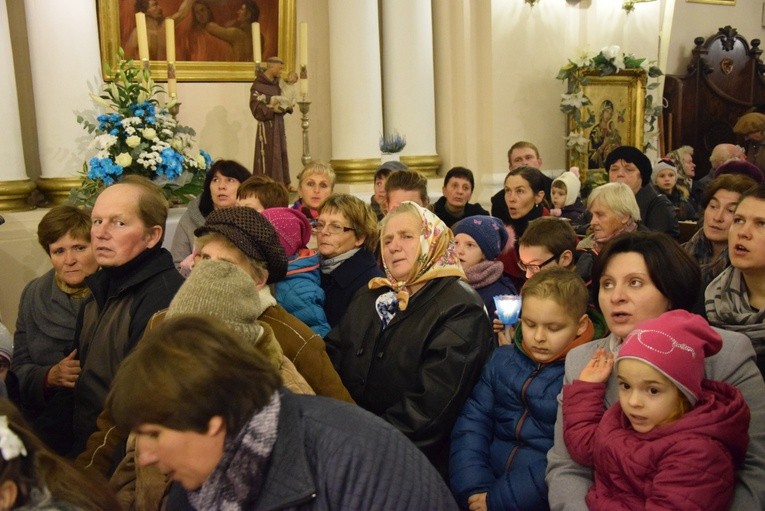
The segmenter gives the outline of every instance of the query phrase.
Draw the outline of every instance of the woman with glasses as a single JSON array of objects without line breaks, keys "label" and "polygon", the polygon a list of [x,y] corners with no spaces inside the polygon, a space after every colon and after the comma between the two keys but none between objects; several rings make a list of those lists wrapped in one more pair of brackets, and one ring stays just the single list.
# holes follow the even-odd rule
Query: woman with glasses
[{"label": "woman with glasses", "polygon": [[481,297],[464,281],[465,274],[456,255],[452,233],[435,214],[411,201],[405,201],[383,219],[381,245],[385,276],[373,279],[356,293],[344,317],[325,339],[330,358],[356,403],[390,423],[413,441],[447,480],[450,433],[458,414],[476,382],[494,343],[492,328]]},{"label": "woman with glasses", "polygon": [[339,323],[357,290],[367,284],[372,278],[384,276],[373,253],[378,240],[377,217],[370,206],[354,196],[345,194],[332,195],[323,202],[318,211],[318,219],[313,228],[316,237],[317,249],[320,255],[321,285],[325,292],[324,309],[329,324],[332,328]]}]

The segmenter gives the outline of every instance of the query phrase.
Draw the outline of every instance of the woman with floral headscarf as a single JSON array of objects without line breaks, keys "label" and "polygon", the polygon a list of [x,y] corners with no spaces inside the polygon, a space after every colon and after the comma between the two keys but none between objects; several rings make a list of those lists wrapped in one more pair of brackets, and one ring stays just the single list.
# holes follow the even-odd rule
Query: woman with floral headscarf
[{"label": "woman with floral headscarf", "polygon": [[368,286],[357,291],[342,321],[326,336],[327,349],[341,378],[357,404],[376,414],[399,429],[421,449],[443,476],[447,476],[450,432],[462,405],[469,395],[492,348],[493,342],[492,327],[481,298],[469,285],[455,253],[453,234],[436,215],[408,200],[386,216],[382,222],[381,248],[385,277],[372,278]]}]

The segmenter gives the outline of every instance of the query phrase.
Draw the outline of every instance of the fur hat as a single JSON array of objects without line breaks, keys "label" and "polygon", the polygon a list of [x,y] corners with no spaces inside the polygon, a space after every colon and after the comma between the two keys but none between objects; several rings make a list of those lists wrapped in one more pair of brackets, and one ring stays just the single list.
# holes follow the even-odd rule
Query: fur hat
[{"label": "fur hat", "polygon": [[217,233],[225,237],[240,249],[244,254],[253,259],[265,262],[269,273],[267,283],[272,283],[280,281],[286,276],[287,268],[287,258],[273,225],[261,214],[249,207],[229,207],[215,210],[208,215],[203,226],[195,230],[195,236],[200,236],[210,233]]},{"label": "fur hat", "polygon": [[13,355],[13,347],[14,349],[13,337],[5,326],[0,322],[0,356],[8,360],[9,362],[12,361]]},{"label": "fur hat", "polygon": [[579,167],[572,167],[569,171],[564,172],[553,181],[553,184],[558,181],[562,182],[566,188],[566,198],[564,206],[568,206],[574,204],[579,196],[581,186],[581,182],[579,176]]},{"label": "fur hat", "polygon": [[660,172],[664,170],[672,170],[677,177],[678,173],[677,168],[668,162],[666,160],[662,159],[653,166],[651,177],[651,183],[655,184],[657,179]]},{"label": "fur hat", "polygon": [[733,129],[734,133],[741,135],[745,135],[759,131],[765,131],[765,114],[754,112],[750,112],[741,116],[736,123]]},{"label": "fur hat", "polygon": [[636,359],[648,364],[672,381],[688,399],[693,407],[701,393],[701,382],[704,377],[704,367],[705,357],[715,355],[722,347],[722,338],[702,317],[683,310],[674,310],[665,313],[658,317],[641,323],[628,335],[617,356],[617,361],[625,359]]},{"label": "fur hat", "polygon": [[715,170],[714,175],[715,178],[724,174],[740,174],[749,177],[759,184],[761,184],[765,181],[765,177],[759,167],[745,160],[731,160],[721,165]]},{"label": "fur hat", "polygon": [[288,258],[297,253],[299,249],[306,247],[311,237],[311,225],[305,215],[298,210],[285,207],[266,208],[261,214],[267,218],[274,227],[278,235],[281,244]]},{"label": "fur hat", "polygon": [[481,249],[486,259],[493,262],[500,254],[505,252],[514,246],[515,240],[514,233],[511,237],[511,231],[505,227],[502,221],[494,217],[482,215],[477,215],[462,219],[452,227],[453,234],[455,235],[462,233],[469,235],[474,239]]},{"label": "fur hat", "polygon": [[607,157],[605,163],[605,168],[607,172],[612,164],[619,160],[623,160],[628,163],[632,163],[640,170],[642,181],[642,186],[646,185],[650,182],[652,171],[652,165],[649,158],[641,151],[637,148],[632,146],[620,146],[613,150]]},{"label": "fur hat", "polygon": [[230,262],[217,260],[201,260],[193,269],[190,275],[176,293],[169,306],[166,314],[167,318],[184,314],[202,315],[214,318],[222,322],[244,340],[252,343],[271,361],[280,367],[282,351],[277,342],[267,343],[268,337],[264,335],[264,326],[257,320],[265,309],[261,301],[256,284],[247,272]]}]

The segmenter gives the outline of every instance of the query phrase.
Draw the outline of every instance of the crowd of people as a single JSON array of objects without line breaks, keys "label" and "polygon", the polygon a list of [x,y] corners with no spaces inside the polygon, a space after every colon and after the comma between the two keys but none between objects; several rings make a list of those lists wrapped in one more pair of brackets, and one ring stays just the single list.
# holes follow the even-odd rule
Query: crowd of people
[{"label": "crowd of people", "polygon": [[[334,193],[335,175],[330,165],[313,161],[300,172],[293,205],[285,185],[228,160],[217,160],[208,173],[201,196],[189,205],[167,250],[163,246],[168,208],[161,191],[146,179],[129,176],[100,192],[92,211],[55,205],[41,220],[37,234],[54,267],[24,289],[12,344],[0,330],[0,372],[5,382],[0,408],[0,508],[46,505],[51,509],[590,509],[763,509],[765,495],[765,177],[729,143],[713,150],[711,177],[699,185],[690,148],[680,147],[654,164],[639,148],[619,145],[602,156],[609,182],[580,197],[583,182],[576,167],[550,180],[535,145],[520,141],[508,151],[509,172],[489,211],[471,201],[476,181],[470,169],[456,166],[445,174],[441,197],[431,205],[425,177],[401,164],[384,164],[375,175],[375,192],[369,203],[351,195]],[[698,231],[681,246],[677,220],[698,219]]]}]

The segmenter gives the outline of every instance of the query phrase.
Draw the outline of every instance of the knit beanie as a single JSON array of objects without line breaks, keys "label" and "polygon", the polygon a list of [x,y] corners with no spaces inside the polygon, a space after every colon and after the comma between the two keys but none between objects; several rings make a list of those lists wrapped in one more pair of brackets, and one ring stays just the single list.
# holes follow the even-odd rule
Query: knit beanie
[{"label": "knit beanie", "polygon": [[646,185],[650,182],[652,171],[652,165],[648,157],[641,151],[637,148],[632,146],[620,146],[613,150],[607,157],[605,163],[605,168],[607,172],[611,165],[619,160],[624,160],[625,162],[634,164],[639,169],[642,180],[642,186]]},{"label": "knit beanie", "polygon": [[564,172],[553,181],[553,186],[556,181],[560,181],[565,185],[567,194],[564,206],[568,206],[574,204],[579,196],[581,186],[581,182],[578,174],[579,170],[577,167],[573,167],[568,171]]},{"label": "knit beanie", "polygon": [[190,275],[176,293],[167,310],[166,318],[184,314],[195,314],[214,318],[222,322],[244,340],[253,344],[271,361],[276,363],[277,369],[281,364],[281,349],[278,343],[271,345],[260,346],[259,342],[263,337],[263,328],[258,319],[265,309],[261,302],[257,286],[250,275],[242,269],[230,262],[218,260],[203,260],[195,265]]},{"label": "knit beanie", "polygon": [[469,235],[474,239],[482,251],[486,260],[492,261],[496,259],[500,254],[505,252],[514,246],[515,239],[510,237],[509,233],[502,221],[494,217],[482,215],[477,215],[462,219],[452,227],[453,234],[455,235],[462,233]]},{"label": "knit beanie", "polygon": [[229,207],[215,210],[208,215],[203,226],[194,231],[197,237],[210,233],[217,233],[225,237],[241,250],[244,254],[253,259],[265,262],[269,273],[267,283],[274,283],[280,281],[286,276],[287,268],[287,258],[273,225],[261,214],[249,207]]},{"label": "knit beanie", "polygon": [[741,116],[737,121],[733,128],[734,133],[741,135],[745,135],[759,131],[765,131],[765,114],[755,112],[751,112]]},{"label": "knit beanie", "polygon": [[688,399],[693,407],[701,393],[701,382],[704,377],[704,367],[705,357],[715,355],[722,347],[722,339],[702,317],[683,310],[674,310],[665,313],[658,317],[641,323],[628,335],[617,356],[617,362],[623,359],[636,359],[648,364],[668,378]]},{"label": "knit beanie", "polygon": [[311,237],[311,225],[305,215],[298,210],[285,207],[266,208],[261,214],[273,225],[278,235],[279,240],[288,258],[294,255],[300,249],[306,247]]},{"label": "knit beanie", "polygon": [[664,170],[672,170],[677,177],[677,171],[676,167],[664,160],[661,160],[655,164],[652,171],[651,178],[651,183],[655,184],[657,179],[660,172]]},{"label": "knit beanie", "polygon": [[0,356],[3,357],[9,361],[12,361],[13,355],[13,337],[5,326],[0,322]]},{"label": "knit beanie", "polygon": [[749,177],[759,184],[765,183],[765,177],[759,167],[745,160],[731,160],[719,166],[714,173],[714,178],[724,174],[739,174]]}]

